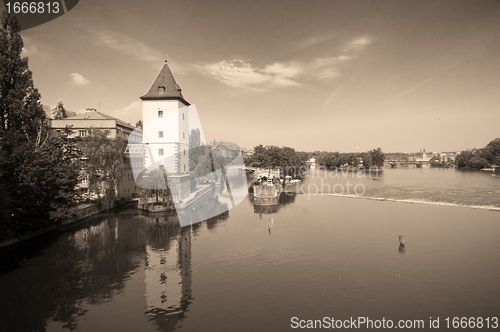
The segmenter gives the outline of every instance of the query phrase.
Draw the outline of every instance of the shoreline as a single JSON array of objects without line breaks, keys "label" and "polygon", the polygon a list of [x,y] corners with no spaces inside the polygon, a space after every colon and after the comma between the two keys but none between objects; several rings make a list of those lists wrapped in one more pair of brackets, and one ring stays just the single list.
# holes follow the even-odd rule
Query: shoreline
[{"label": "shoreline", "polygon": [[71,226],[86,219],[117,208],[126,204],[131,203],[137,200],[132,198],[133,199],[126,200],[122,202],[116,203],[116,205],[109,209],[100,209],[95,206],[90,206],[83,209],[82,210],[90,209],[91,211],[75,217],[64,221],[59,225],[52,225],[42,229],[32,232],[28,233],[16,238],[14,238],[0,242],[0,251],[1,251],[10,247],[29,240],[48,233],[55,231],[62,230],[69,226]]},{"label": "shoreline", "polygon": [[361,199],[379,201],[397,202],[401,203],[414,204],[428,205],[445,206],[467,208],[472,209],[487,210],[496,212],[500,212],[500,207],[497,207],[489,205],[479,206],[481,205],[466,205],[454,203],[442,202],[438,202],[424,201],[404,199],[397,199],[377,197],[372,197],[359,195],[325,194],[321,194],[319,195],[330,196],[343,197],[348,198]]}]

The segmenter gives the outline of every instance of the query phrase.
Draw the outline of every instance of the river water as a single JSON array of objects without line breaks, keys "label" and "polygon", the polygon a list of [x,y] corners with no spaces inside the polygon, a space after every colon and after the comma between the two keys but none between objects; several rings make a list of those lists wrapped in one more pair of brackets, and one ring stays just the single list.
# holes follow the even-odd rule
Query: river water
[{"label": "river water", "polygon": [[[251,197],[227,212],[204,222],[181,228],[175,214],[149,214],[138,211],[134,204],[88,219],[61,232],[40,237],[0,252],[0,330],[5,331],[205,331],[275,331],[292,330],[292,320],[322,320],[325,316],[343,320],[365,316],[372,320],[424,320],[425,330],[429,329],[429,318],[440,318],[440,328],[445,330],[447,317],[490,318],[500,315],[500,212],[491,210],[500,209],[500,175],[492,176],[491,172],[466,172],[454,169],[398,168],[385,170],[376,176],[338,175],[321,170],[302,181],[304,194],[281,195],[279,205],[272,207],[253,206]],[[347,197],[333,196],[349,186],[365,193],[360,200],[350,192]],[[207,204],[227,204],[227,199],[221,196]],[[405,234],[406,246],[399,248],[398,234]]]}]

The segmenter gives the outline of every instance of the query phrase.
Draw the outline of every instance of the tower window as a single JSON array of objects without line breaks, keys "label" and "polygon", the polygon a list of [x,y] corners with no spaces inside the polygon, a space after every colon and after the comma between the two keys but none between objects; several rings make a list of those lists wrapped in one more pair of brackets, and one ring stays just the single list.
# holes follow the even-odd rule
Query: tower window
[{"label": "tower window", "polygon": [[158,92],[161,96],[162,95],[165,93],[165,86],[159,86],[158,88]]},{"label": "tower window", "polygon": [[186,171],[186,165],[184,165],[184,171]]},{"label": "tower window", "polygon": [[185,148],[183,152],[184,154],[185,155],[186,155],[186,151]]},{"label": "tower window", "polygon": [[158,118],[163,118],[163,111],[162,110],[158,110]]},{"label": "tower window", "polygon": [[185,120],[184,113],[183,114],[183,120]]},{"label": "tower window", "polygon": [[183,139],[185,139],[185,133],[183,131]]},{"label": "tower window", "polygon": [[161,147],[158,151],[158,155],[161,156],[165,155],[164,154],[164,149],[162,148]]},{"label": "tower window", "polygon": [[163,138],[163,131],[159,131],[159,138]]}]

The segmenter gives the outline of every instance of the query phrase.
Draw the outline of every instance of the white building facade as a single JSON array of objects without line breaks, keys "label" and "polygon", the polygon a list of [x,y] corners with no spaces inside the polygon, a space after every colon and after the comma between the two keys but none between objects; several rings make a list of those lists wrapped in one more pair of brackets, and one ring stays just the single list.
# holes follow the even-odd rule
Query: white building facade
[{"label": "white building facade", "polygon": [[183,98],[181,90],[174,78],[166,62],[150,89],[145,95],[141,97],[142,103],[143,141],[146,149],[145,162],[145,167],[149,169],[156,167],[164,168],[168,174],[176,174],[181,175],[189,173],[189,116],[188,107],[190,104]]}]

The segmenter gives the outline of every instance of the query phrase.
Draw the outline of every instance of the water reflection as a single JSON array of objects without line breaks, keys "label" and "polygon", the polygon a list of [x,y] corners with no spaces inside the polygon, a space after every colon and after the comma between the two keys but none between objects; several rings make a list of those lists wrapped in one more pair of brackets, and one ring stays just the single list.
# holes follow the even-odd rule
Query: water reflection
[{"label": "water reflection", "polygon": [[170,213],[160,216],[144,213],[139,217],[144,220],[146,228],[145,257],[145,269],[144,282],[145,286],[146,314],[157,326],[159,331],[170,331],[174,330],[178,322],[185,317],[185,313],[191,301],[191,273],[191,249],[192,239],[194,235],[191,226],[181,228],[176,213]]},{"label": "water reflection", "polygon": [[253,204],[254,209],[254,213],[258,213],[261,220],[262,218],[262,214],[273,214],[277,213],[280,209],[284,208],[286,205],[294,203],[296,195],[295,193],[289,193],[281,192],[278,200],[278,204],[272,205],[265,205],[255,204],[253,195],[250,195],[250,200]]},{"label": "water reflection", "polygon": [[[139,211],[140,217],[144,222],[146,231],[145,264],[145,274],[144,278],[146,306],[146,315],[157,327],[161,331],[173,331],[179,323],[185,318],[185,314],[192,300],[192,280],[191,257],[192,242],[204,223],[208,229],[213,230],[222,222],[228,219],[230,213],[220,204],[219,208],[225,212],[204,222],[181,227],[179,223],[179,218],[175,212],[168,212],[160,215]],[[213,207],[207,200],[206,204]]]},{"label": "water reflection", "polygon": [[252,195],[249,196],[254,208],[254,213],[259,214],[259,219],[262,220],[264,214],[268,215],[267,220],[267,226],[269,235],[271,235],[274,222],[272,215],[278,213],[279,210],[287,205],[295,202],[296,193],[291,193],[281,192],[278,200],[278,204],[270,205],[264,205],[258,204],[253,200],[254,196]]},{"label": "water reflection", "polygon": [[[63,327],[72,330],[77,329],[79,317],[85,315],[87,305],[96,305],[106,302],[122,289],[131,272],[139,266],[137,256],[131,254],[142,250],[136,234],[142,233],[138,224],[125,224],[119,228],[117,218],[108,218],[102,222],[68,235],[63,235],[43,254],[28,261],[22,251],[18,253],[21,257],[9,257],[24,262],[19,268],[3,276],[0,285],[0,294],[2,294],[2,308],[0,312],[0,320],[2,327],[9,331],[46,331],[46,320],[59,321]],[[7,253],[3,253],[1,258],[2,264],[6,258]]]},{"label": "water reflection", "polygon": [[[229,218],[228,211],[201,223],[180,228],[177,214],[170,212],[155,214],[139,211],[133,205],[99,218],[90,219],[64,234],[54,235],[38,241],[46,241],[48,245],[42,243],[22,249],[4,251],[0,256],[1,273],[0,292],[2,299],[0,310],[0,326],[7,331],[47,331],[64,329],[75,330],[87,330],[102,309],[105,314],[109,302],[120,303],[130,308],[130,313],[143,312],[159,331],[172,331],[184,317],[192,300],[192,281],[191,250],[193,238],[205,227],[211,231]],[[143,295],[128,300],[133,304],[127,304],[120,294],[127,293],[131,288],[139,290]],[[120,318],[122,324],[133,323],[135,318],[126,316]],[[223,203],[215,207],[224,211]]]}]

